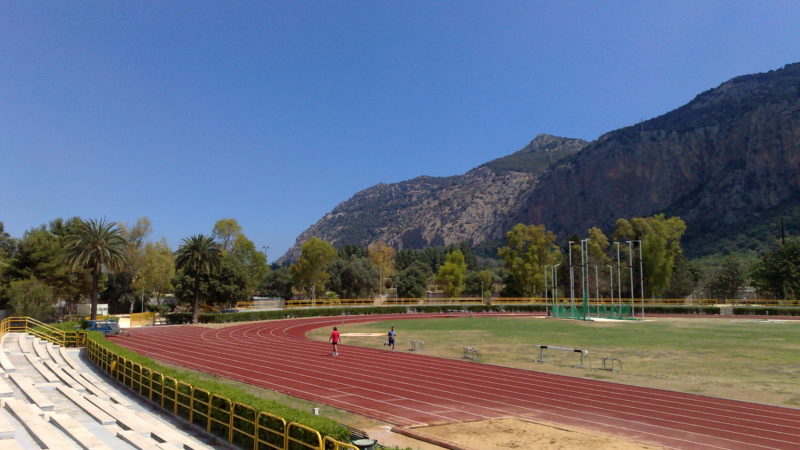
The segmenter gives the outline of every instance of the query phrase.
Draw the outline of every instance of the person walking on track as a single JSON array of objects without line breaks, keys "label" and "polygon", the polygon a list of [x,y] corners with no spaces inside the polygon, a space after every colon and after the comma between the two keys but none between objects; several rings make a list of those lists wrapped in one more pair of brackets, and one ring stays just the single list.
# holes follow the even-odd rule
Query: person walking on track
[{"label": "person walking on track", "polygon": [[332,345],[332,356],[338,356],[338,345],[340,341],[340,334],[337,328],[337,327],[334,326],[331,334],[329,338],[329,341]]}]

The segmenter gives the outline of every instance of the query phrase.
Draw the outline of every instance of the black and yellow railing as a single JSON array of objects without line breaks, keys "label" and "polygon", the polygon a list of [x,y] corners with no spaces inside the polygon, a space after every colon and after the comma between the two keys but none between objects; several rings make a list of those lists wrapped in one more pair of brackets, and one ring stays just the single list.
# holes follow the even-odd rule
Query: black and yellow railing
[{"label": "black and yellow railing", "polygon": [[149,401],[238,447],[247,449],[304,450],[359,450],[356,446],[333,439],[310,427],[294,422],[288,422],[283,418],[231,400],[152,370],[129,360],[88,339],[86,332],[60,330],[34,319],[25,317],[11,317],[0,321],[0,335],[11,332],[27,333],[65,347],[85,346],[90,360],[115,379]]}]

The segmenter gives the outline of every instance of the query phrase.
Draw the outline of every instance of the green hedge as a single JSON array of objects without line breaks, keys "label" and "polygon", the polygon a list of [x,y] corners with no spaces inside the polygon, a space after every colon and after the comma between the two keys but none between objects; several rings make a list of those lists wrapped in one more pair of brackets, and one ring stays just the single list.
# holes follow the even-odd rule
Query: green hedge
[{"label": "green hedge", "polygon": [[199,388],[228,398],[232,401],[250,406],[257,410],[265,411],[271,414],[282,417],[288,422],[296,422],[319,431],[322,435],[326,435],[343,442],[349,442],[349,432],[347,428],[336,421],[283,405],[273,401],[260,398],[247,393],[235,387],[213,381],[211,375],[205,376],[196,373],[163,366],[154,360],[127,349],[107,340],[101,332],[89,332],[89,339],[115,353],[146,368]]},{"label": "green hedge", "polygon": [[[650,314],[674,314],[697,315],[720,315],[721,313],[720,307],[716,306],[688,305],[645,305],[645,315]],[[640,305],[635,305],[635,315],[641,315],[641,309]]]},{"label": "green hedge", "polygon": [[744,307],[733,307],[733,315],[753,315],[776,316],[800,316],[800,307],[786,307],[764,306],[748,306]]},{"label": "green hedge", "polygon": [[[198,318],[200,323],[223,323],[307,317],[354,315],[402,314],[411,313],[486,312],[544,312],[546,307],[542,305],[533,305],[430,305],[394,306],[342,307],[305,308],[282,310],[252,311],[229,313],[200,314]],[[173,313],[166,316],[169,324],[191,323],[191,313]]]}]

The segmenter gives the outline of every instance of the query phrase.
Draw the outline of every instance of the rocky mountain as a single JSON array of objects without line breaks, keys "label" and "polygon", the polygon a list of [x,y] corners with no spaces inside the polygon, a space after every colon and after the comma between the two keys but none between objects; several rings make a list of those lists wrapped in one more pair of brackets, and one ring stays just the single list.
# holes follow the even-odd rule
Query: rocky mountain
[{"label": "rocky mountain", "polygon": [[491,238],[502,236],[508,223],[508,217],[524,206],[521,202],[544,170],[581,150],[588,143],[582,140],[562,138],[546,135],[539,135],[525,147],[511,155],[488,162],[462,175],[447,177],[432,177],[424,176],[398,183],[377,185],[364,190],[337,206],[297,238],[297,244],[277,262],[293,261],[299,254],[299,244],[315,236],[326,240],[337,246],[348,244],[367,245],[380,239],[396,248],[417,248],[467,242],[479,244]]},{"label": "rocky mountain", "polygon": [[[681,217],[688,223],[684,246],[690,254],[698,255],[721,250],[762,246],[768,234],[775,236],[778,217],[800,218],[800,62],[766,73],[737,77],[703,93],[684,106],[656,118],[605,134],[594,142],[540,135],[520,151],[480,166],[463,175],[443,178],[422,177],[390,185],[380,184],[360,192],[338,206],[297,238],[298,244],[315,235],[338,246],[349,243],[366,245],[379,239],[401,248],[468,242],[474,245],[499,239],[516,223],[542,224],[562,237],[585,231],[595,225],[609,231],[617,218],[653,215],[660,212]],[[298,254],[297,244],[282,258],[289,261]]]}]

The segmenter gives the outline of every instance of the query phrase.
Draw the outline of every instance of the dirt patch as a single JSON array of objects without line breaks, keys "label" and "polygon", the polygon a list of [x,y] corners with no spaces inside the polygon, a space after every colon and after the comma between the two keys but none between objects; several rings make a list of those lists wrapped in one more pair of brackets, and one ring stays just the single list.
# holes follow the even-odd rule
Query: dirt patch
[{"label": "dirt patch", "polygon": [[574,450],[590,448],[597,448],[622,450],[655,449],[660,447],[644,445],[618,437],[573,428],[557,427],[509,418],[415,428],[413,432],[449,442],[470,450],[539,449],[557,449]]}]

